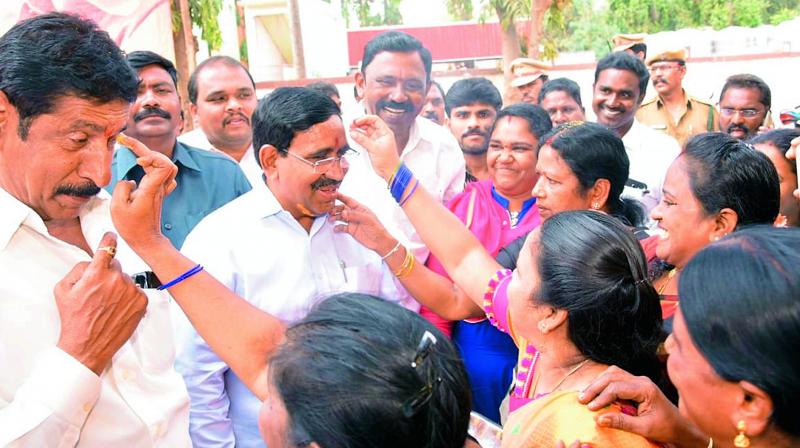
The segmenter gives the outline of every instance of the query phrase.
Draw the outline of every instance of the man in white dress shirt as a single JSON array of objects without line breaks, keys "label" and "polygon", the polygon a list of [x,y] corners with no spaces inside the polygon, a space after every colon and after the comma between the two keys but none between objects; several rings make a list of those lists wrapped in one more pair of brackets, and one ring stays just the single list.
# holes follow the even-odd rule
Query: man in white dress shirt
[{"label": "man in white dress shirt", "polygon": [[675,139],[661,132],[656,131],[638,122],[635,118],[636,113],[644,98],[649,78],[649,72],[641,60],[625,52],[614,52],[601,59],[596,66],[592,106],[598,122],[612,130],[623,140],[630,163],[630,175],[622,195],[638,199],[648,213],[658,204],[662,196],[662,186],[666,172],[672,162],[680,154],[680,147]]},{"label": "man in white dress shirt", "polygon": [[124,242],[105,232],[114,231],[109,212],[109,196],[100,188],[108,183],[115,139],[126,125],[130,103],[136,99],[138,78],[112,40],[93,23],[71,15],[51,13],[20,22],[0,38],[0,254],[0,380],[0,446],[25,447],[190,447],[188,432],[188,397],[182,380],[173,367],[174,354],[168,296],[163,292],[138,289],[128,275],[148,269]]},{"label": "man in white dress shirt", "polygon": [[[328,96],[306,88],[279,88],[260,102],[253,116],[254,146],[267,181],[207,216],[188,236],[182,250],[186,256],[203,265],[209,273],[242,298],[288,324],[303,318],[313,305],[326,296],[336,292],[350,291],[374,294],[413,308],[413,300],[404,301],[398,296],[394,277],[377,254],[365,248],[346,233],[336,233],[328,215],[334,203],[338,189],[348,170],[348,162],[343,157],[350,151],[339,109]],[[259,400],[193,329],[185,325],[185,338],[175,366],[184,375],[191,398],[190,431],[194,447],[264,446],[257,427]]]},{"label": "man in white dress shirt", "polygon": [[178,137],[179,142],[203,149],[211,150],[215,149],[228,155],[238,162],[251,185],[263,184],[262,172],[253,153],[251,117],[257,103],[255,84],[248,70],[238,61],[227,56],[214,56],[200,63],[188,80],[188,90],[192,114],[197,118],[199,127]]},{"label": "man in white dress shirt", "polygon": [[[431,81],[432,54],[416,39],[406,33],[391,31],[376,36],[366,44],[361,68],[355,75],[356,86],[367,113],[379,116],[394,133],[401,159],[411,170],[426,190],[444,203],[463,190],[465,178],[465,162],[458,143],[448,129],[420,116]],[[373,211],[388,231],[406,247],[411,250],[418,261],[423,262],[427,259],[429,252],[408,219],[389,193],[385,181],[376,174],[372,168],[367,151],[351,141],[351,146],[361,154],[351,158],[351,170],[342,187],[342,192],[358,201]]]}]

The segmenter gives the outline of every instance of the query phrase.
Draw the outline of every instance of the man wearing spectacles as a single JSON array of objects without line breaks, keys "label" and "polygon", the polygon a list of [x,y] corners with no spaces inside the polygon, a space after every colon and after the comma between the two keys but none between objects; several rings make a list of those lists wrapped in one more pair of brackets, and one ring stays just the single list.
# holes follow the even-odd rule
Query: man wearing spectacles
[{"label": "man wearing spectacles", "polygon": [[749,74],[740,74],[729,77],[726,81],[721,91],[719,105],[720,110],[719,121],[719,128],[733,137],[739,139],[746,140],[771,127],[769,115],[771,107],[771,91],[768,85],[759,77]]},{"label": "man wearing spectacles", "polygon": [[648,101],[644,102],[637,113],[636,118],[642,123],[652,128],[666,133],[676,139],[682,147],[691,136],[699,133],[715,131],[719,130],[716,112],[713,105],[689,95],[681,85],[686,73],[687,50],[683,48],[661,50],[651,55],[646,60],[653,87],[658,94]]},{"label": "man wearing spectacles", "polygon": [[[349,168],[347,156],[351,152],[338,106],[326,95],[308,88],[290,87],[277,89],[259,102],[252,116],[253,144],[265,181],[203,219],[187,237],[181,252],[199,263],[224,285],[258,308],[289,324],[301,319],[322,298],[337,292],[356,292],[377,295],[410,308],[413,298],[405,302],[398,294],[394,277],[379,255],[356,242],[349,234],[337,232],[328,214],[334,205],[338,189]],[[175,367],[184,377],[190,397],[190,434],[194,447],[245,446],[263,446],[256,421],[261,403],[187,322],[179,322],[179,347]]]}]

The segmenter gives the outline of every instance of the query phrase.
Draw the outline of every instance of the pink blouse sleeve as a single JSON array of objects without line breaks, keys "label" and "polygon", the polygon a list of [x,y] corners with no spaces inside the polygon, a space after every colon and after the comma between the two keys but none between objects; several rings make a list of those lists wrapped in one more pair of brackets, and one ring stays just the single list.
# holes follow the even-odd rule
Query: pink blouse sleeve
[{"label": "pink blouse sleeve", "polygon": [[489,281],[484,298],[483,307],[487,317],[492,324],[501,331],[511,334],[510,322],[508,320],[508,300],[507,289],[511,279],[512,270],[504,269],[497,272]]}]

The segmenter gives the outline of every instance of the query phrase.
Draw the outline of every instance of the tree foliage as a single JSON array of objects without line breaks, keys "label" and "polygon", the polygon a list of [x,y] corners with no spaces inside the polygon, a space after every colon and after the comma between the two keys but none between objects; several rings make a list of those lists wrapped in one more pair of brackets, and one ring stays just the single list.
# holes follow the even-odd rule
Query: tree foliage
[{"label": "tree foliage", "polygon": [[[222,8],[222,0],[188,0],[191,22],[201,30],[201,37],[208,45],[210,50],[218,50],[222,44],[222,34],[219,27],[218,16]],[[172,22],[173,30],[179,30],[182,25],[180,11],[176,8],[172,8]]]},{"label": "tree foliage", "polygon": [[342,14],[348,27],[351,27],[351,22],[354,17],[357,19],[359,26],[363,27],[368,26],[395,25],[402,24],[402,16],[400,12],[399,6],[402,0],[342,0]]},{"label": "tree foliage", "polygon": [[450,18],[457,21],[467,21],[473,19],[474,15],[473,0],[449,0],[446,5]]},{"label": "tree foliage", "polygon": [[800,14],[800,0],[778,0],[769,2],[762,0],[608,0],[609,17],[617,28],[627,31],[653,33],[680,29],[710,26],[717,29],[733,26],[753,27],[769,23],[775,23]]},{"label": "tree foliage", "polygon": [[558,49],[565,51],[593,50],[598,57],[602,57],[611,50],[607,39],[619,32],[635,33],[641,32],[649,34],[686,28],[712,27],[718,29],[730,26],[741,26],[752,27],[764,24],[776,24],[800,15],[800,0],[773,0],[768,2],[763,0],[608,0],[606,7],[596,8],[593,0],[573,0],[572,4],[563,10],[563,19],[566,24],[562,33],[555,28],[550,28],[550,37]]}]

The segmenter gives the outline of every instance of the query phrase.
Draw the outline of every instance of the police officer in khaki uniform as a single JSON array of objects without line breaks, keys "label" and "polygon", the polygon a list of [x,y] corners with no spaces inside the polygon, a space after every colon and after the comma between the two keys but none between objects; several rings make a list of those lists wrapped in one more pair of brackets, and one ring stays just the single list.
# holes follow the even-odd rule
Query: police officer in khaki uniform
[{"label": "police officer in khaki uniform", "polygon": [[548,71],[552,66],[541,61],[528,58],[517,58],[510,64],[510,70],[512,74],[512,78],[510,82],[511,89],[507,94],[507,103],[525,102],[526,103],[537,105],[539,92],[544,84],[548,79]]},{"label": "police officer in khaki uniform", "polygon": [[716,108],[711,104],[693,97],[686,93],[682,86],[682,81],[686,73],[687,50],[684,48],[668,49],[652,53],[645,62],[649,69],[651,81],[657,96],[643,103],[637,113],[636,118],[642,123],[654,129],[663,131],[675,138],[682,147],[691,136],[701,133],[719,130]]},{"label": "police officer in khaki uniform", "polygon": [[613,52],[625,51],[635,56],[644,62],[647,54],[647,47],[644,41],[648,34],[640,33],[635,34],[618,34],[612,37],[610,42],[612,47]]}]

